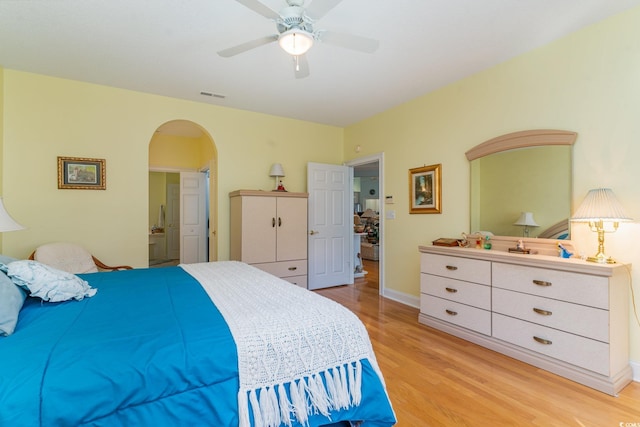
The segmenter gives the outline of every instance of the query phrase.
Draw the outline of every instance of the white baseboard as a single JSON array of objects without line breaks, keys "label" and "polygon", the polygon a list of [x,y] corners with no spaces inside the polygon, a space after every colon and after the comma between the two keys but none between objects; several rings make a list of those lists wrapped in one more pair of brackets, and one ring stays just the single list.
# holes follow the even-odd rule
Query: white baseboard
[{"label": "white baseboard", "polygon": [[630,361],[630,365],[632,369],[633,375],[633,381],[638,382],[640,382],[640,362],[636,361]]},{"label": "white baseboard", "polygon": [[401,303],[415,308],[420,308],[420,298],[409,294],[407,294],[386,288],[383,293],[383,296],[387,298]]}]

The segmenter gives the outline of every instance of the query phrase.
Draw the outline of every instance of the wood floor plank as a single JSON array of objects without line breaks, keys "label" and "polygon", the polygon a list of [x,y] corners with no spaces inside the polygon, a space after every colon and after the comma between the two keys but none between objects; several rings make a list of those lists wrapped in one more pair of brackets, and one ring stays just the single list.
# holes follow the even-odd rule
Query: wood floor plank
[{"label": "wood floor plank", "polygon": [[613,397],[535,367],[418,323],[418,309],[378,296],[377,262],[364,260],[364,268],[370,273],[352,285],[324,289],[316,292],[342,304],[356,313],[366,326],[372,341],[400,427],[435,426],[574,426],[597,427],[640,426],[640,383],[634,382],[622,390],[618,397]]}]

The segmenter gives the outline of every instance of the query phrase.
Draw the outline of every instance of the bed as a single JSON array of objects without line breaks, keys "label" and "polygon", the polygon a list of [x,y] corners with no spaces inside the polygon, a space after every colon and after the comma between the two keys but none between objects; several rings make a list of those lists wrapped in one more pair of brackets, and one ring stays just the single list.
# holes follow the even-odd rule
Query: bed
[{"label": "bed", "polygon": [[[360,425],[364,427],[383,427],[395,425],[395,417],[366,330],[353,313],[336,303],[242,263],[229,261],[169,267],[86,274],[73,276],[87,286],[79,297],[62,302],[47,302],[35,296],[26,297],[12,335],[0,337],[0,426],[241,426],[289,426]],[[14,282],[21,280],[11,269],[30,261],[9,262],[5,269]]]}]

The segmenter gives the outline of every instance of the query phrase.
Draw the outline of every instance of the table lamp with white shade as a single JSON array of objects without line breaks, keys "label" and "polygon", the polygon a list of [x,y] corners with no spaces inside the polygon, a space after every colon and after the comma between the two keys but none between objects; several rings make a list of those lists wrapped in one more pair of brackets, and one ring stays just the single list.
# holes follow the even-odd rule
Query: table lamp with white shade
[{"label": "table lamp with white shade", "polygon": [[612,264],[617,262],[610,257],[607,257],[604,252],[604,236],[605,232],[616,232],[620,222],[632,221],[625,213],[621,205],[615,196],[612,190],[608,188],[591,189],[570,220],[576,222],[588,222],[591,230],[598,233],[598,254],[587,258],[587,261],[605,264]]},{"label": "table lamp with white shade", "polygon": [[15,221],[11,216],[5,209],[2,197],[0,197],[0,232],[12,231],[21,230],[25,228]]}]

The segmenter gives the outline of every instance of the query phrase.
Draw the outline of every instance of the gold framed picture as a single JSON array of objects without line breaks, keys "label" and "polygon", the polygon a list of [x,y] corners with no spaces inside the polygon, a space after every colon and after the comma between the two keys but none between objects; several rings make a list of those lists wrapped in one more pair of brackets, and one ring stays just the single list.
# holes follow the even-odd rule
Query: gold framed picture
[{"label": "gold framed picture", "polygon": [[410,214],[424,214],[441,213],[441,174],[442,164],[414,168],[409,170],[409,184]]},{"label": "gold framed picture", "polygon": [[106,189],[105,159],[100,159],[73,157],[64,157],[58,156],[58,189],[81,189],[104,190]]}]

